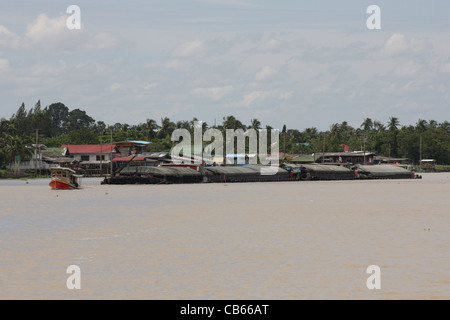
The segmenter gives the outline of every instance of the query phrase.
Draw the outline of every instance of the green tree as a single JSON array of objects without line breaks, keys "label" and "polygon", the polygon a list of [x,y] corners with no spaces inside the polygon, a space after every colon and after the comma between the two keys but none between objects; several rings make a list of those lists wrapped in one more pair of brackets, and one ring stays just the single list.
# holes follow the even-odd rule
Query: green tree
[{"label": "green tree", "polygon": [[68,117],[68,121],[69,129],[70,131],[75,130],[87,129],[91,129],[91,128],[95,122],[95,120],[91,117],[84,111],[79,109],[75,109],[71,111],[70,110]]},{"label": "green tree", "polygon": [[70,142],[70,144],[98,144],[98,136],[93,131],[86,128],[81,129],[69,131],[68,138]]},{"label": "green tree", "polygon": [[171,120],[167,117],[163,118],[161,118],[161,125],[160,129],[157,134],[157,137],[161,139],[163,139],[169,136],[170,137],[172,133],[175,129],[176,128],[174,123],[170,121]]},{"label": "green tree", "polygon": [[373,122],[370,118],[366,118],[361,125],[362,130],[366,132],[367,132],[373,129]]},{"label": "green tree", "polygon": [[250,128],[254,129],[257,133],[260,128],[261,130],[261,123],[258,119],[254,118],[256,119],[251,119],[251,121]]},{"label": "green tree", "polygon": [[59,102],[58,103],[54,103],[48,106],[48,111],[50,115],[51,122],[50,129],[50,137],[54,137],[61,134],[67,133],[69,120],[69,116],[70,112],[68,107],[66,107],[63,103]]},{"label": "green tree", "polygon": [[147,119],[146,121],[146,125],[147,135],[148,140],[152,140],[152,139],[156,138],[156,135],[160,127],[155,120],[151,119]]}]

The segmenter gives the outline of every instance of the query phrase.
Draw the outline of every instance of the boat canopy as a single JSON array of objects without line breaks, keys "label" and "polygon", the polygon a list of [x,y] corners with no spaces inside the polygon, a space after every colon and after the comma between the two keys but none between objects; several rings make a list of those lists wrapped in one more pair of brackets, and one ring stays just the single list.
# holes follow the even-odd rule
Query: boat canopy
[{"label": "boat canopy", "polygon": [[[224,174],[229,176],[232,175],[261,175],[261,168],[268,168],[271,166],[259,165],[247,165],[243,166],[222,166],[208,167],[204,167],[205,171],[215,174]],[[279,167],[273,166],[277,168],[277,174],[284,173],[288,172],[284,169]]]},{"label": "boat canopy", "polygon": [[67,171],[72,173],[73,174],[77,173],[73,170],[73,169],[65,167],[51,167],[50,170],[53,171]]},{"label": "boat canopy", "polygon": [[176,167],[162,166],[158,167],[150,166],[129,166],[123,169],[119,172],[124,175],[143,174],[151,174],[163,176],[197,176],[201,175],[201,173],[192,169],[188,167]]},{"label": "boat canopy", "polygon": [[335,173],[346,173],[351,172],[351,170],[343,166],[333,165],[313,164],[291,164],[291,163],[286,165],[287,168],[301,168],[311,172],[319,172],[324,173],[328,172]]},{"label": "boat canopy", "polygon": [[411,171],[400,166],[394,165],[357,165],[356,168],[359,172],[366,174],[370,174],[375,177],[379,177],[397,175],[402,175],[409,176],[411,175]]}]

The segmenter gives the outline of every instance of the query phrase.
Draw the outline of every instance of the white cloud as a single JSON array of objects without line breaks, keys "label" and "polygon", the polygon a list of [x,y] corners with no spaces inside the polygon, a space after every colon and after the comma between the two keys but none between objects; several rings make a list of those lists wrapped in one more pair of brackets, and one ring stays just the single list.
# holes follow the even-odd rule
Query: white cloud
[{"label": "white cloud", "polygon": [[260,70],[255,76],[255,80],[260,81],[268,80],[278,73],[278,70],[269,66],[266,66]]},{"label": "white cloud", "polygon": [[60,62],[58,63],[39,63],[34,65],[29,68],[29,72],[27,73],[31,76],[36,77],[53,77],[64,74],[67,71],[64,65],[64,63]]},{"label": "white cloud", "polygon": [[401,63],[395,68],[394,72],[397,76],[404,77],[412,77],[418,73],[422,68],[421,66],[413,61],[409,60],[408,60]]},{"label": "white cloud", "polygon": [[247,106],[251,106],[250,105],[257,100],[263,100],[269,96],[270,94],[270,92],[266,91],[254,91],[247,94],[245,95],[243,99],[243,104]]},{"label": "white cloud", "polygon": [[450,74],[450,63],[446,63],[440,66],[440,72],[446,74]]},{"label": "white cloud", "polygon": [[17,35],[13,33],[3,25],[0,25],[0,49],[3,48],[13,49],[18,47],[20,39]]},{"label": "white cloud", "polygon": [[118,42],[114,36],[106,32],[96,32],[91,30],[87,33],[82,24],[80,30],[69,30],[66,25],[67,15],[62,14],[58,17],[53,18],[49,17],[45,14],[40,14],[37,18],[27,25],[25,33],[20,35],[14,34],[4,26],[0,25],[0,51],[2,48],[13,49],[28,50],[34,54],[37,52],[43,52],[55,55],[62,53],[69,54],[84,52],[89,52],[101,50],[115,46]]},{"label": "white cloud", "polygon": [[[164,63],[164,67],[171,69],[177,70],[186,69],[189,67],[190,63],[186,61],[184,61],[177,59],[171,59],[173,60],[169,60]],[[152,67],[150,64],[149,67]]]},{"label": "white cloud", "polygon": [[4,26],[2,25],[0,25],[0,34],[3,35],[4,35],[8,37],[14,37],[15,35],[9,30]]},{"label": "white cloud", "polygon": [[[87,49],[96,50],[100,50],[108,48],[113,47],[117,45],[117,41],[112,35],[104,33],[99,33],[92,37],[84,46]],[[73,31],[76,32],[78,31]]]},{"label": "white cloud", "polygon": [[0,70],[4,70],[9,68],[9,63],[7,59],[0,59]]},{"label": "white cloud", "polygon": [[26,37],[35,43],[45,42],[51,40],[62,40],[64,34],[68,30],[66,26],[66,16],[61,16],[57,18],[51,19],[45,14],[40,14],[33,23],[29,24],[27,27]]},{"label": "white cloud", "polygon": [[153,88],[158,86],[158,84],[156,83],[148,83],[144,85],[144,89],[147,90],[149,90]]},{"label": "white cloud", "polygon": [[281,46],[282,42],[276,39],[270,39],[270,40],[266,42],[262,45],[262,49],[267,50],[273,50],[279,48]]},{"label": "white cloud", "polygon": [[192,41],[184,43],[178,47],[173,51],[173,55],[179,57],[186,57],[200,54],[205,50],[205,46],[203,42],[198,40],[194,40],[196,41]]},{"label": "white cloud", "polygon": [[321,94],[326,93],[330,91],[330,85],[325,84],[323,85],[319,85],[315,87],[312,88],[310,93],[313,94]]},{"label": "white cloud", "polygon": [[214,87],[206,88],[199,87],[194,89],[190,91],[191,94],[196,95],[207,98],[217,101],[221,99],[232,92],[233,92],[233,86],[222,86],[218,87]]},{"label": "white cloud", "polygon": [[383,56],[396,56],[407,53],[417,53],[421,52],[424,48],[424,44],[422,40],[417,39],[413,38],[408,38],[403,34],[399,34],[395,33],[387,40],[382,49],[381,52]]},{"label": "white cloud", "polygon": [[120,83],[114,83],[110,86],[109,90],[112,92],[114,92],[118,90],[122,87],[122,84]]},{"label": "white cloud", "polygon": [[294,94],[293,91],[287,91],[289,92],[284,92],[280,93],[279,98],[282,100],[288,100],[292,98]]},{"label": "white cloud", "polygon": [[197,0],[195,1],[199,2],[207,3],[224,5],[243,6],[247,7],[251,6],[255,6],[253,4],[240,0]]}]

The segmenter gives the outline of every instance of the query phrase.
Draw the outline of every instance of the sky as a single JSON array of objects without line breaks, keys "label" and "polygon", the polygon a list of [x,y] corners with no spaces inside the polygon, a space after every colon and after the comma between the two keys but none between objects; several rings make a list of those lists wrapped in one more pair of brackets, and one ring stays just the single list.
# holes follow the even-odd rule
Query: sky
[{"label": "sky", "polygon": [[[10,118],[23,102],[29,110],[39,99],[43,107],[59,101],[71,109],[82,109],[95,119],[110,124],[119,123],[138,124],[149,118],[157,120],[167,116],[173,121],[198,119],[212,125],[222,123],[224,116],[233,115],[247,125],[255,118],[265,125],[303,130],[309,126],[328,131],[331,124],[345,121],[358,128],[366,117],[386,123],[391,116],[398,117],[402,125],[414,124],[420,119],[442,121],[450,119],[450,0],[418,1],[414,0],[382,1],[343,0],[311,1],[226,0],[88,1],[75,0],[9,1],[1,0],[0,8],[0,117]],[[380,7],[381,30],[370,30],[365,23],[371,15],[366,9],[372,4]],[[81,28],[71,30],[66,26],[71,13],[66,10],[71,4],[80,7]]]}]

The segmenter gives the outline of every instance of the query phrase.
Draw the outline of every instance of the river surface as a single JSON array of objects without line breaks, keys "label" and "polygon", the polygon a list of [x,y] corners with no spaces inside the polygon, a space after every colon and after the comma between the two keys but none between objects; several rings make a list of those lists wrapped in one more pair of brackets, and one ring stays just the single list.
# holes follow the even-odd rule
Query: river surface
[{"label": "river surface", "polygon": [[[100,185],[100,179],[83,179],[83,190],[53,191],[48,187],[49,179],[0,181],[0,299],[329,299],[450,299],[450,173],[424,174],[422,180],[327,181],[174,185]],[[367,268],[372,265],[379,265],[381,289],[369,290],[366,284],[368,277]],[[81,289],[68,290],[66,282],[71,275],[66,272],[69,265],[79,265]]]}]

